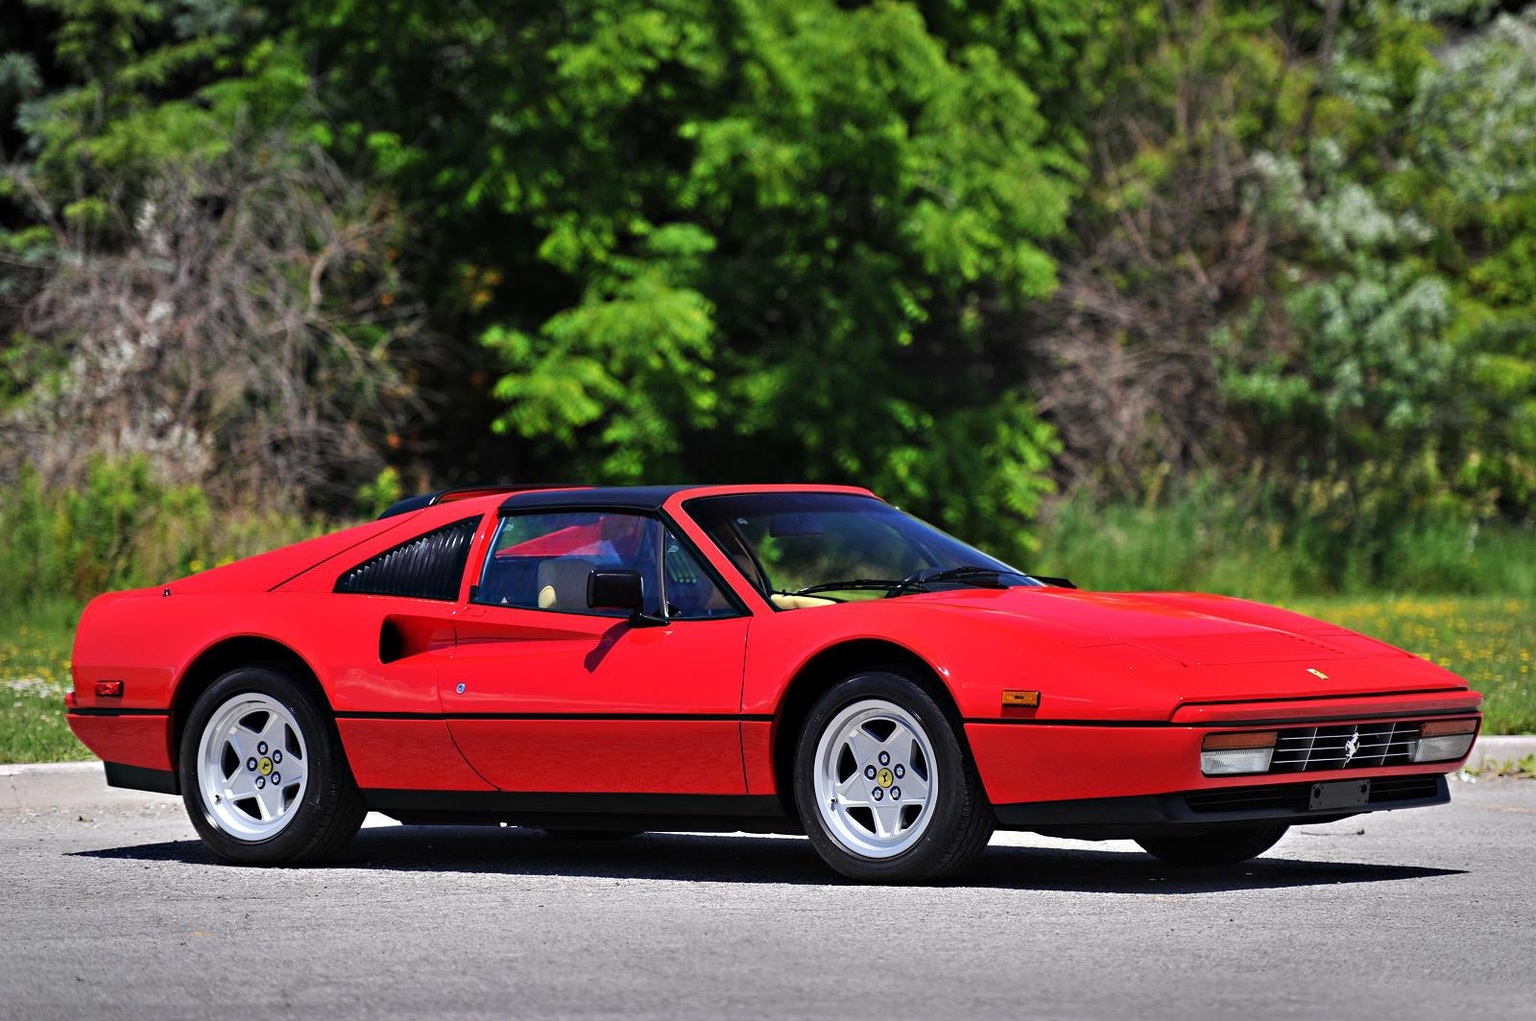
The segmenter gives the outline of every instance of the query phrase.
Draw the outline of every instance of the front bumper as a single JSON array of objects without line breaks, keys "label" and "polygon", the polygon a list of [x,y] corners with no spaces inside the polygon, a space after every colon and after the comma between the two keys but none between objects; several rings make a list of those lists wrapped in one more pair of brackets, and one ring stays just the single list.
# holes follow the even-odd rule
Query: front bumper
[{"label": "front bumper", "polygon": [[1348,809],[1312,809],[1314,782],[1302,782],[1188,791],[1178,793],[1065,801],[1000,804],[995,806],[999,827],[1079,839],[1127,839],[1162,834],[1174,827],[1186,832],[1256,823],[1320,823],[1334,821],[1359,813],[1431,806],[1449,802],[1449,790],[1445,775],[1340,778],[1336,775],[1321,783],[1370,782],[1369,798],[1364,805]]},{"label": "front bumper", "polygon": [[[964,731],[989,800],[996,808],[1000,826],[1064,835],[1128,836],[1176,827],[1210,828],[1256,822],[1326,821],[1365,812],[1440,804],[1450,799],[1444,778],[1466,759],[1413,763],[1419,725],[1430,721],[1480,719],[1478,693],[1465,691],[1323,698],[1294,701],[1185,705],[1164,722],[1042,720],[1029,717],[967,721]],[[1200,754],[1207,735],[1278,731],[1271,767],[1260,774],[1205,775]],[[1337,796],[1349,781],[1369,781],[1369,796],[1340,801]],[[1316,784],[1330,785],[1321,800],[1313,797]]]}]

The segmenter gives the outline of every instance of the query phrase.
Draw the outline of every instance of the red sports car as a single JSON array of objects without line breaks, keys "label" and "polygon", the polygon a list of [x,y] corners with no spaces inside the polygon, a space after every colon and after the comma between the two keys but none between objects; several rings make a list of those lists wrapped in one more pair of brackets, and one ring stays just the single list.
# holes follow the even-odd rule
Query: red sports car
[{"label": "red sports car", "polygon": [[1092,593],[1017,570],[903,513],[862,489],[824,485],[458,490],[404,501],[375,521],[149,589],[102,595],[85,610],[76,639],[67,720],[115,785],[181,795],[202,838],[222,858],[252,864],[292,862],[339,852],[371,809],[410,823],[506,822],[557,831],[732,830],[805,833],[831,868],[860,880],[917,881],[959,872],[975,859],[997,827],[1088,839],[1130,838],[1169,863],[1230,864],[1264,853],[1294,823],[1441,803],[1480,726],[1480,696],[1447,670],[1362,635],[1270,606],[1210,595]]}]

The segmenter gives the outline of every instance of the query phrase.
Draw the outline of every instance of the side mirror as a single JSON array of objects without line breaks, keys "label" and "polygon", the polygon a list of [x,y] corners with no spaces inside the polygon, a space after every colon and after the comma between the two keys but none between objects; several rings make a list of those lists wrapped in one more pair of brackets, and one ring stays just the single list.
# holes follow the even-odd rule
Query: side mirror
[{"label": "side mirror", "polygon": [[643,613],[643,588],[640,572],[631,570],[594,570],[588,575],[587,602],[590,609],[620,609],[638,613]]},{"label": "side mirror", "polygon": [[631,570],[593,570],[588,577],[587,602],[590,609],[620,609],[630,611],[629,624],[636,627],[664,626],[670,623],[666,618],[645,613],[642,578],[640,572]]}]

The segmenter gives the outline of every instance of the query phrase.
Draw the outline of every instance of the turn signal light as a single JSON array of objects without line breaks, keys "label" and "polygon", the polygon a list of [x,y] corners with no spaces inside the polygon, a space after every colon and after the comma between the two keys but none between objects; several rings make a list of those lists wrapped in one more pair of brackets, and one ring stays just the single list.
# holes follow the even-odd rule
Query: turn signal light
[{"label": "turn signal light", "polygon": [[1478,729],[1478,720],[1472,719],[1434,721],[1422,724],[1419,729],[1419,739],[1412,756],[1413,762],[1432,762],[1460,759],[1470,751]]},{"label": "turn signal light", "polygon": [[1269,770],[1277,738],[1277,731],[1262,731],[1206,735],[1202,743],[1201,768],[1204,775],[1224,775],[1264,773]]}]

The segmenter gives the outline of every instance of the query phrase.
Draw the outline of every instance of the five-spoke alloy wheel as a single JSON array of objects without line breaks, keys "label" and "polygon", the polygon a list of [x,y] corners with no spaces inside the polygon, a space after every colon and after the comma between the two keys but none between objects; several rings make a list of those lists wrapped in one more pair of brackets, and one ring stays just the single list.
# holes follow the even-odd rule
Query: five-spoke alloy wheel
[{"label": "five-spoke alloy wheel", "polygon": [[934,768],[935,752],[921,724],[908,712],[890,701],[871,699],[848,705],[822,730],[815,754],[813,783],[823,822],[844,846],[868,858],[892,858],[915,846],[931,821],[930,797],[939,779]]},{"label": "five-spoke alloy wheel", "polygon": [[265,840],[278,834],[294,820],[307,784],[307,751],[299,725],[288,708],[267,694],[251,692],[237,695],[220,705],[201,732],[197,757],[197,781],[202,804],[219,828],[228,834],[249,841]]},{"label": "five-spoke alloy wheel", "polygon": [[794,789],[801,820],[817,851],[834,869],[854,879],[919,882],[949,874],[968,866],[985,846],[995,824],[976,772],[943,710],[919,684],[894,673],[870,672],[856,675],[832,687],[813,707],[800,734],[795,760]]},{"label": "five-spoke alloy wheel", "polygon": [[276,864],[327,856],[346,844],[358,828],[367,809],[347,766],[335,732],[302,687],[285,674],[268,667],[243,667],[221,676],[198,698],[183,730],[179,760],[180,782],[189,816],[202,838],[222,858],[245,864]]}]

